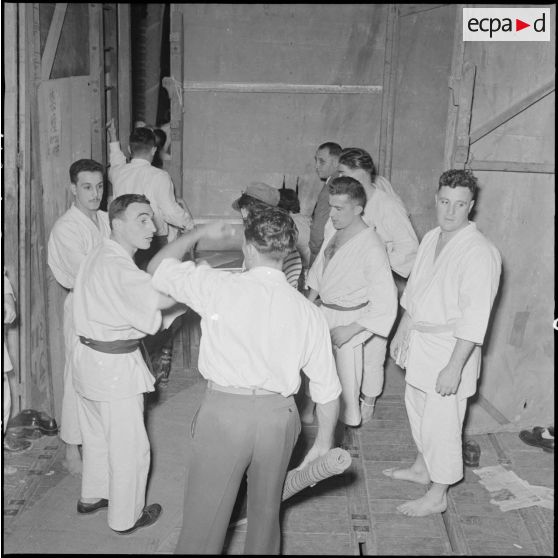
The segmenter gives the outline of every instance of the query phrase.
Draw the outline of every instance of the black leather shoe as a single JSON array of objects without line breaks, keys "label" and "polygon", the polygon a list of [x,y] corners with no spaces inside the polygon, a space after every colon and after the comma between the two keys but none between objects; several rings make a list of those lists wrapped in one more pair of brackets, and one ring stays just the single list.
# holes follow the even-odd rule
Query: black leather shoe
[{"label": "black leather shoe", "polygon": [[114,530],[117,533],[123,535],[130,534],[136,531],[137,529],[151,525],[156,522],[162,512],[162,508],[159,504],[155,503],[144,507],[141,516],[131,528],[122,531]]},{"label": "black leather shoe", "polygon": [[92,503],[86,503],[78,500],[77,505],[77,512],[81,514],[89,514],[103,508],[108,507],[108,499],[101,499],[96,502]]},{"label": "black leather shoe", "polygon": [[[542,448],[546,452],[554,452],[554,438],[550,439],[541,437],[543,432],[544,432],[545,428],[537,426],[530,431],[525,430],[520,432],[519,435],[520,439],[525,443],[529,445],[538,447]],[[551,432],[549,428],[549,433],[553,434],[553,427]]]}]

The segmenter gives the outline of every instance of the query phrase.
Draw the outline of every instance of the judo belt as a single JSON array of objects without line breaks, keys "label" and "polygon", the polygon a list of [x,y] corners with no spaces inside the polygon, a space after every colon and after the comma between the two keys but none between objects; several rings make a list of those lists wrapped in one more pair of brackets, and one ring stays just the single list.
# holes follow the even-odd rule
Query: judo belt
[{"label": "judo belt", "polygon": [[207,385],[208,389],[228,393],[244,395],[281,395],[276,392],[271,391],[260,388],[247,388],[227,386],[222,386],[213,382],[214,381],[209,380]]},{"label": "judo belt", "polygon": [[141,340],[139,339],[120,340],[110,341],[104,341],[94,340],[83,336],[79,336],[80,342],[85,345],[97,351],[112,354],[123,354],[132,352],[139,348]]},{"label": "judo belt", "polygon": [[453,332],[455,324],[428,324],[417,322],[419,323],[414,322],[410,324],[409,330],[414,330],[422,333],[426,333],[435,334],[442,333]]},{"label": "judo belt", "polygon": [[130,353],[139,348],[143,358],[151,374],[155,377],[151,361],[147,350],[141,339],[116,340],[114,341],[104,341],[96,340],[82,336],[79,336],[80,342],[94,350],[105,353],[112,354],[123,354]]},{"label": "judo belt", "polygon": [[331,304],[323,302],[322,303],[321,305],[326,307],[332,309],[340,311],[352,311],[357,310],[363,308],[368,305],[368,301],[355,306],[349,307],[343,307],[335,304]]}]

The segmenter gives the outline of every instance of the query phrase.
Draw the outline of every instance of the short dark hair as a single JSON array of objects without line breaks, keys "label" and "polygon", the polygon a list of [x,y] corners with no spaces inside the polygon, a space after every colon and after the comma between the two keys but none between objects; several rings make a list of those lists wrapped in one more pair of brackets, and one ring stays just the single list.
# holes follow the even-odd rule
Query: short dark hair
[{"label": "short dark hair", "polygon": [[167,139],[167,135],[162,129],[156,128],[153,131],[155,138],[155,144],[158,148],[162,148],[165,144]]},{"label": "short dark hair", "polygon": [[80,159],[71,164],[69,169],[70,181],[73,184],[77,184],[78,180],[78,174],[81,172],[99,172],[104,176],[104,168],[102,164],[94,160],[90,159]]},{"label": "short dark hair", "polygon": [[338,144],[334,142],[325,142],[318,147],[318,150],[327,149],[330,155],[337,157],[341,154],[342,150],[341,146]]},{"label": "short dark hair", "polygon": [[285,188],[279,189],[280,197],[278,207],[287,211],[295,214],[300,213],[300,202],[297,194],[295,190]]},{"label": "short dark hair", "polygon": [[255,198],[243,192],[238,200],[238,209],[246,208],[249,214],[255,211],[259,211],[273,206]]},{"label": "short dark hair", "polygon": [[342,150],[339,159],[339,164],[343,164],[352,169],[357,168],[363,169],[369,173],[371,180],[374,180],[376,173],[376,168],[370,154],[362,148],[350,147]]},{"label": "short dark hair", "polygon": [[364,209],[367,199],[365,189],[359,181],[351,177],[342,176],[332,179],[329,184],[329,191],[330,195],[347,195],[351,200]]},{"label": "short dark hair", "polygon": [[472,195],[472,200],[476,200],[478,188],[478,180],[469,169],[451,169],[442,173],[439,179],[438,191],[445,186],[452,188],[460,187],[464,187],[469,189]]},{"label": "short dark hair", "polygon": [[119,218],[132,203],[141,203],[151,205],[149,200],[144,194],[124,194],[119,196],[112,201],[109,207],[108,212],[109,222],[112,230],[112,226],[114,219]]},{"label": "short dark hair", "polygon": [[298,237],[298,231],[294,222],[290,215],[284,210],[276,207],[268,206],[260,210],[251,212],[245,221],[244,228],[244,233],[246,242],[253,245],[259,253],[264,254],[270,258],[281,262],[295,247]]},{"label": "short dark hair", "polygon": [[129,138],[129,145],[132,156],[149,152],[156,144],[156,140],[154,132],[150,129],[146,127],[141,127],[139,128],[135,128]]}]

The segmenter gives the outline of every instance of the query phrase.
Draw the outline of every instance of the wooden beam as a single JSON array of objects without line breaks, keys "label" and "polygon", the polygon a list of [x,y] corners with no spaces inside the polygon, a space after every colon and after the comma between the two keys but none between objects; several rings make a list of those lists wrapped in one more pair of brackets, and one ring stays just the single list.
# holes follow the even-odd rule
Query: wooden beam
[{"label": "wooden beam", "polygon": [[[3,190],[3,242],[4,254],[3,265],[6,270],[16,297],[17,305],[19,284],[18,275],[18,105],[18,7],[16,3],[6,3],[4,9],[4,35],[3,39],[4,57],[4,80],[5,85],[4,100],[4,157]],[[10,357],[14,365],[14,370],[19,370],[19,327],[10,327],[5,329]]]},{"label": "wooden beam", "polygon": [[391,173],[395,100],[396,73],[397,73],[399,17],[398,12],[399,8],[396,4],[387,4],[388,15],[387,19],[382,92],[382,97],[380,129],[378,171],[380,175],[385,177],[387,180],[391,180]]},{"label": "wooden beam", "polygon": [[527,162],[505,161],[493,161],[477,160],[473,159],[467,163],[467,167],[472,170],[485,171],[515,172],[528,173],[555,174],[555,167],[554,163],[541,163]]},{"label": "wooden beam", "polygon": [[117,3],[118,23],[117,43],[118,57],[118,61],[117,80],[118,92],[117,96],[118,100],[118,131],[121,148],[125,154],[127,151],[128,141],[131,130],[132,113],[131,76],[131,27],[130,4],[125,4]]},{"label": "wooden beam", "polygon": [[295,93],[310,94],[376,94],[382,92],[383,87],[379,85],[331,85],[309,84],[271,83],[233,83],[211,82],[197,82],[187,81],[182,84],[182,89],[185,93],[196,92],[246,93],[282,93],[291,94]]},{"label": "wooden beam", "polygon": [[448,84],[450,91],[448,103],[448,111],[444,149],[444,169],[450,169],[453,165],[453,157],[455,149],[456,139],[457,118],[459,107],[459,95],[464,58],[464,52],[465,44],[462,40],[462,9],[463,5],[459,4],[456,8],[455,22],[453,40],[453,50],[451,66],[451,73]]},{"label": "wooden beam", "polygon": [[89,4],[89,46],[90,80],[91,118],[91,157],[106,166],[106,158],[105,109],[104,72],[103,47],[103,33],[102,4],[92,4]]},{"label": "wooden beam", "polygon": [[470,141],[469,136],[476,70],[476,66],[470,62],[465,62],[463,66],[463,71],[460,83],[459,100],[459,106],[456,125],[456,137],[455,150],[453,154],[453,166],[464,168],[469,156]]},{"label": "wooden beam", "polygon": [[183,120],[184,116],[183,95],[181,87],[183,79],[184,49],[182,5],[178,4],[171,4],[170,19],[170,70],[171,76],[163,79],[163,85],[167,90],[170,99],[171,109],[171,157],[169,169],[169,173],[173,182],[176,196],[183,197],[183,183],[182,176],[184,155],[183,150]]},{"label": "wooden beam", "polygon": [[413,15],[427,11],[429,11],[450,5],[448,4],[419,4],[417,5],[412,4],[408,5],[402,5],[400,9],[400,16],[403,17],[410,15]]},{"label": "wooden beam", "polygon": [[49,29],[45,47],[43,51],[41,65],[41,80],[49,80],[58,46],[67,9],[67,3],[56,3],[54,12]]},{"label": "wooden beam", "polygon": [[555,90],[555,80],[552,80],[545,84],[508,108],[475,130],[470,136],[470,143],[473,144],[506,122],[519,114]]}]

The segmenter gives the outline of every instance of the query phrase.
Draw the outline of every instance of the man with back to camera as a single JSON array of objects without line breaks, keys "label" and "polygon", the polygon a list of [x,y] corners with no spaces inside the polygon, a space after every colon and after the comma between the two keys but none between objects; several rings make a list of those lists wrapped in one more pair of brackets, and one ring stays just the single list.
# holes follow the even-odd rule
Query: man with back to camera
[{"label": "man with back to camera", "polygon": [[73,291],[76,276],[80,265],[90,251],[104,239],[111,235],[107,213],[99,209],[104,189],[104,170],[102,164],[90,159],[80,159],[71,164],[69,171],[70,179],[70,189],[74,198],[73,204],[54,224],[48,240],[48,265],[59,284],[69,291],[64,303],[63,316],[63,327],[65,354],[60,436],[66,447],[64,465],[73,474],[80,474],[82,467],[82,460],[79,450],[82,440],[77,413],[77,398],[72,379],[71,350],[78,340],[75,332],[72,309]]},{"label": "man with back to camera", "polygon": [[239,487],[245,471],[248,480],[246,554],[278,554],[280,549],[279,513],[283,486],[291,454],[302,427],[293,396],[299,389],[301,367],[309,379],[309,390],[317,404],[319,428],[315,442],[300,467],[332,449],[341,388],[333,360],[327,323],[317,308],[288,283],[282,270],[282,261],[296,244],[296,228],[289,214],[274,206],[249,213],[245,220],[243,251],[247,272],[233,273],[211,268],[207,265],[179,261],[197,239],[198,232],[188,233],[163,248],[149,263],[148,271],[153,274],[153,284],[157,289],[190,306],[202,316],[202,332],[199,357],[199,371],[208,381],[208,389],[189,431],[191,454],[186,482],[182,530],[175,554],[220,554]]},{"label": "man with back to camera", "polygon": [[318,196],[312,216],[309,245],[311,253],[311,259],[310,263],[312,263],[319,251],[323,241],[324,233],[324,227],[330,216],[329,195],[328,185],[332,178],[337,176],[337,167],[340,154],[342,150],[341,146],[334,142],[327,142],[320,145],[317,150],[315,156],[315,168],[319,178],[325,182]]},{"label": "man with back to camera", "polygon": [[462,431],[468,398],[476,393],[481,361],[481,350],[492,306],[498,287],[501,269],[500,253],[467,217],[475,204],[478,183],[471,171],[452,169],[441,174],[436,199],[437,227],[426,234],[421,242],[415,262],[401,300],[405,312],[390,346],[390,352],[397,364],[406,369],[405,403],[413,437],[418,451],[414,465],[405,469],[389,468],[383,473],[392,478],[430,485],[426,495],[416,500],[406,502],[397,507],[398,511],[408,516],[424,516],[445,511],[447,507],[447,489],[463,477]]},{"label": "man with back to camera", "polygon": [[113,198],[130,193],[146,195],[153,209],[156,232],[151,246],[148,251],[139,251],[135,257],[137,263],[143,270],[149,260],[159,248],[167,243],[169,232],[169,224],[182,231],[194,228],[194,221],[189,210],[186,206],[182,207],[176,200],[173,183],[167,171],[155,167],[151,164],[157,150],[155,134],[150,128],[144,127],[134,129],[129,139],[129,146],[132,158],[130,162],[126,164],[126,158],[120,148],[113,119],[108,124],[110,162],[109,177],[113,186]]}]

